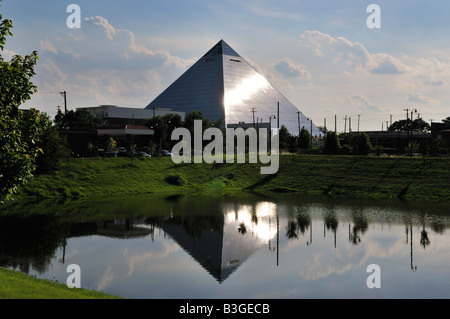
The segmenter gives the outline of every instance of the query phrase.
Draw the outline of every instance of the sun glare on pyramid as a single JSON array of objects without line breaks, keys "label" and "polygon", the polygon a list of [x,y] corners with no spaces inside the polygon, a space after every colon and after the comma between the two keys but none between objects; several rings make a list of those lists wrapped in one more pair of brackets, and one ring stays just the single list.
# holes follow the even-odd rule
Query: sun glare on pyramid
[{"label": "sun glare on pyramid", "polygon": [[229,107],[242,104],[245,101],[251,99],[253,95],[257,93],[261,90],[263,90],[269,86],[268,81],[261,75],[256,73],[249,77],[244,79],[233,88],[226,91],[224,95],[224,100],[225,108],[229,108]]},{"label": "sun glare on pyramid", "polygon": [[234,223],[240,227],[245,226],[248,233],[257,238],[263,242],[273,239],[276,235],[277,230],[274,224],[274,222],[276,215],[276,205],[265,201],[254,208],[250,206],[242,206],[237,212],[233,210],[226,213],[226,219],[227,223]]}]

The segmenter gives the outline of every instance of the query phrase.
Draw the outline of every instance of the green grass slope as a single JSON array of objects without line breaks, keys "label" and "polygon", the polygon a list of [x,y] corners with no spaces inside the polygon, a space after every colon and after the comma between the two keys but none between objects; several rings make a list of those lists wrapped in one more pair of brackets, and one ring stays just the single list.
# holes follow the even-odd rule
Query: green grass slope
[{"label": "green grass slope", "polygon": [[37,279],[29,275],[16,271],[4,268],[0,268],[0,299],[119,299],[119,297],[105,294],[100,292],[87,290],[88,289],[69,288],[65,285],[50,281],[49,280]]},{"label": "green grass slope", "polygon": [[63,165],[60,170],[37,176],[21,188],[17,199],[55,198],[60,197],[83,197],[101,195],[152,193],[164,192],[175,193],[217,194],[240,191],[321,193],[331,196],[339,196],[416,199],[445,201],[450,200],[450,158],[419,158],[397,157],[300,155],[281,155],[278,173],[271,175],[261,175],[260,166],[268,164],[238,163],[228,163],[202,164],[188,163],[176,164],[169,158],[147,158],[141,159],[119,158],[96,158],[74,159]]}]

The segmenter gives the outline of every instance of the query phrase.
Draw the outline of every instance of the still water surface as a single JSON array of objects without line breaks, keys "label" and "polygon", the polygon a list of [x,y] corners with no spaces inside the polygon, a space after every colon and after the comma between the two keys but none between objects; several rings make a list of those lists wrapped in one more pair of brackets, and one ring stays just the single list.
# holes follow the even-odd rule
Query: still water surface
[{"label": "still water surface", "polygon": [[[82,287],[130,298],[168,299],[227,298],[289,299],[312,298],[450,298],[450,216],[448,204],[414,203],[391,200],[371,201],[334,199],[294,195],[264,196],[249,195],[226,197],[162,197],[149,195],[132,197],[101,199],[94,201],[41,202],[0,211],[0,266],[22,271],[37,277],[65,283],[69,275],[66,268],[72,263],[80,266]],[[368,272],[368,266],[374,264],[379,266],[379,272]],[[371,283],[379,283],[380,288],[368,288],[368,276]]]}]

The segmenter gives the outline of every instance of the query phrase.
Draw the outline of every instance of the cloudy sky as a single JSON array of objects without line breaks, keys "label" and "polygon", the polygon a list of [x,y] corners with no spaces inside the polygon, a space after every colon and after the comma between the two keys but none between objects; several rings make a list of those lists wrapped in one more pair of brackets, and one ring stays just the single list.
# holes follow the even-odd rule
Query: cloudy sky
[{"label": "cloudy sky", "polygon": [[[206,0],[162,1],[140,0],[117,1],[113,0],[41,0],[2,0],[0,10],[3,17],[13,21],[13,38],[8,38],[6,48],[1,54],[7,60],[14,54],[26,55],[37,49],[39,56],[37,74],[33,79],[39,90],[24,107],[34,107],[53,116],[64,101],[60,91],[67,91],[68,109],[105,104],[143,108],[222,38],[307,116],[311,117],[318,126],[325,124],[333,130],[336,115],[338,132],[344,130],[344,117],[350,118],[351,128],[355,132],[359,118],[360,130],[381,130],[391,118],[395,121],[406,117],[406,109],[417,109],[417,114],[427,121],[439,121],[450,115],[450,22],[450,0],[370,0],[319,0],[315,1],[297,0],[274,1],[264,0]],[[66,12],[69,4],[77,4],[81,10],[81,28],[68,28],[67,21],[72,12]],[[380,11],[380,28],[369,28],[366,20],[373,14],[366,9],[371,4],[378,4]]]}]

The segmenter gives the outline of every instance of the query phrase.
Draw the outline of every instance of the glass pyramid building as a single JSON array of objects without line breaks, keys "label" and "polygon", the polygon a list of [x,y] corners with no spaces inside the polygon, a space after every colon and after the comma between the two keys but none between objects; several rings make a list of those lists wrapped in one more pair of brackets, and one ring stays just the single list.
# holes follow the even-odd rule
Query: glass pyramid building
[{"label": "glass pyramid building", "polygon": [[227,128],[239,126],[246,127],[277,127],[286,126],[291,134],[298,135],[300,127],[304,127],[315,136],[323,136],[323,132],[319,130],[316,126],[261,75],[223,40],[221,40],[146,107],[147,109],[160,108],[169,108],[173,110],[188,113],[195,110],[202,112],[204,117],[213,120],[223,119]]}]

